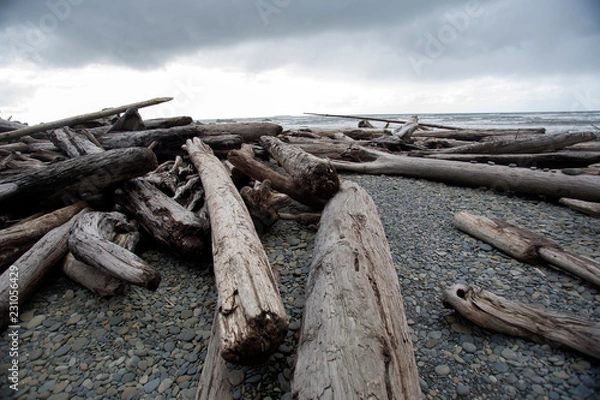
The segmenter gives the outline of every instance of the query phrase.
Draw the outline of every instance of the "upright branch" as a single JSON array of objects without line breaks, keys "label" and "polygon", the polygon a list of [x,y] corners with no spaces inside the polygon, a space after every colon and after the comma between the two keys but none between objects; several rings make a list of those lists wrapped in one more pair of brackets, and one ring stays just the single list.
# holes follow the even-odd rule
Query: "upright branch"
[{"label": "upright branch", "polygon": [[231,362],[246,364],[251,364],[263,361],[278,348],[284,338],[288,328],[288,320],[269,261],[254,227],[252,220],[242,199],[221,161],[212,154],[212,150],[198,138],[187,141],[184,147],[198,171],[204,188],[210,219],[215,278],[218,292],[218,317],[220,344],[223,358]]}]

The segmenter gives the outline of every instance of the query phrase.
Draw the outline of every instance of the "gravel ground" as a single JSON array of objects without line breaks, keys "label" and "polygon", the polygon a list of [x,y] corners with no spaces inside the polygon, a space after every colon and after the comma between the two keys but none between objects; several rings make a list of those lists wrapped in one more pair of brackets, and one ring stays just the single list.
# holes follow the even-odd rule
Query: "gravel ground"
[{"label": "gravel ground", "polygon": [[[576,353],[489,332],[477,327],[441,305],[440,294],[457,281],[477,285],[504,297],[600,321],[600,294],[597,288],[576,278],[543,266],[533,267],[516,261],[453,228],[452,219],[455,212],[463,210],[516,223],[543,234],[569,249],[600,260],[600,221],[537,199],[499,195],[488,190],[453,187],[438,183],[396,177],[343,174],[344,179],[355,180],[369,192],[377,204],[396,264],[416,354],[424,399],[600,399],[600,362]],[[163,280],[156,293],[131,286],[122,297],[101,299],[59,275],[51,277],[32,299],[22,307],[19,354],[20,378],[19,391],[15,393],[8,388],[7,373],[11,360],[4,349],[0,361],[0,397],[26,399],[184,399],[194,397],[207,347],[216,296],[213,276],[206,265],[183,261],[150,243],[144,243],[141,256],[161,272]],[[254,367],[230,366],[230,380],[234,387],[234,397],[246,399],[290,399],[290,383],[304,299],[304,287],[310,263],[315,232],[290,221],[279,221],[262,239],[271,263],[279,266],[281,295],[290,317],[290,330],[284,343],[265,365]],[[1,349],[10,348],[6,331],[0,341]]]}]

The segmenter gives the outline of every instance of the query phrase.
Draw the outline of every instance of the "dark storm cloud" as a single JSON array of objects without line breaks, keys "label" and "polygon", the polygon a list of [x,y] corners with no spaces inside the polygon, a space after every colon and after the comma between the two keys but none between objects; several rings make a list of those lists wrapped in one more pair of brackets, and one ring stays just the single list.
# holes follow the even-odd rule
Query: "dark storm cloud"
[{"label": "dark storm cloud", "polygon": [[336,1],[296,0],[160,1],[156,0],[107,2],[80,0],[14,1],[2,2],[0,20],[0,62],[5,65],[16,59],[28,59],[48,66],[79,66],[92,63],[118,64],[140,69],[157,68],[176,57],[196,54],[209,64],[242,68],[252,72],[284,66],[323,74],[361,76],[375,80],[396,79],[430,80],[495,75],[533,76],[539,74],[597,73],[597,50],[600,46],[600,7],[595,0],[559,1],[440,1],[421,2],[348,0]]}]

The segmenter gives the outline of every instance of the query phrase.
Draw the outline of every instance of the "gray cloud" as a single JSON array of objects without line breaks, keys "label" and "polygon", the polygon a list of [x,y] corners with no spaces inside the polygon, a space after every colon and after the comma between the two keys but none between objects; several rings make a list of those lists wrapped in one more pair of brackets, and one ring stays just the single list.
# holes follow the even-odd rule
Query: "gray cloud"
[{"label": "gray cloud", "polygon": [[106,2],[83,0],[58,0],[36,1],[10,0],[3,2],[0,25],[0,62],[4,65],[18,59],[27,59],[49,67],[78,66],[94,63],[125,65],[138,69],[158,68],[176,57],[195,54],[209,65],[233,67],[255,72],[282,67],[294,68],[316,74],[381,81],[392,80],[431,81],[491,75],[534,77],[543,74],[597,73],[597,50],[600,46],[600,4],[593,0],[562,1],[558,0],[524,2],[512,0],[449,2],[440,0],[423,3],[419,2],[347,0],[336,1],[298,0],[217,0],[167,2],[158,0]]}]

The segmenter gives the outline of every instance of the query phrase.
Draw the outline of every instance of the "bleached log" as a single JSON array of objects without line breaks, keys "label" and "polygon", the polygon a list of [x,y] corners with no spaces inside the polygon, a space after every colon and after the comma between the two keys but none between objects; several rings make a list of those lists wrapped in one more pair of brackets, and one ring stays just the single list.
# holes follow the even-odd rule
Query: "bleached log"
[{"label": "bleached log", "polygon": [[0,179],[0,204],[22,206],[22,203],[31,203],[59,201],[61,197],[66,198],[72,197],[85,199],[100,192],[105,189],[118,183],[144,174],[156,168],[158,163],[151,150],[138,148],[114,150],[96,154],[77,157],[49,165],[45,168]]},{"label": "bleached log", "polygon": [[242,172],[253,179],[260,181],[271,180],[272,188],[278,192],[286,194],[300,203],[316,209],[321,209],[325,206],[326,201],[315,196],[302,189],[299,185],[287,177],[280,174],[264,165],[252,157],[251,152],[247,147],[243,146],[241,150],[235,150],[230,152],[227,158],[229,162]]},{"label": "bleached log", "polygon": [[594,140],[597,136],[592,132],[576,132],[574,133],[564,133],[537,135],[516,138],[508,137],[504,137],[496,140],[483,143],[477,143],[445,149],[437,150],[436,153],[441,154],[510,154],[529,153],[550,152],[555,151],[574,144]]},{"label": "bleached log", "polygon": [[222,355],[227,361],[244,364],[251,364],[263,361],[278,348],[284,338],[288,328],[288,320],[271,267],[248,212],[225,167],[212,153],[211,149],[198,138],[187,141],[184,147],[198,171],[205,191],[210,219],[213,253],[214,272],[218,293],[218,319]]},{"label": "bleached log", "polygon": [[72,253],[68,252],[63,261],[62,268],[63,273],[73,281],[88,289],[92,292],[102,297],[108,297],[123,293],[125,288],[125,282],[106,273],[99,269],[91,266],[81,261],[76,259]]},{"label": "bleached log", "polygon": [[271,137],[262,137],[259,142],[271,155],[290,175],[293,181],[310,194],[316,197],[327,200],[333,196],[339,189],[339,176],[329,160],[316,157],[295,146],[286,144],[278,139]]},{"label": "bleached log", "polygon": [[565,198],[561,198],[558,203],[565,205],[570,208],[577,211],[596,217],[600,217],[600,203],[596,203],[583,201],[574,199]]},{"label": "bleached log", "polygon": [[161,280],[160,274],[149,266],[140,258],[128,250],[114,243],[115,236],[120,231],[130,232],[136,228],[124,215],[118,212],[90,212],[77,219],[72,227],[68,241],[69,249],[74,255],[78,259],[115,277],[130,283],[147,288],[152,291],[156,290]]},{"label": "bleached log", "polygon": [[571,315],[552,311],[509,300],[474,286],[458,284],[445,291],[442,296],[442,302],[446,307],[453,308],[466,318],[479,326],[492,331],[523,338],[537,342],[546,342],[556,346],[571,348],[589,356],[600,359],[600,324]]},{"label": "bleached log", "polygon": [[480,164],[473,164],[455,161],[438,160],[394,155],[362,147],[361,151],[375,157],[375,161],[360,163],[331,160],[333,166],[339,171],[349,171],[359,173],[400,175],[409,177],[426,179],[464,186],[475,187],[487,186],[495,190],[542,195],[552,199],[567,197],[596,202],[600,202],[600,177],[583,175],[573,176],[520,168],[511,168],[507,166]]},{"label": "bleached log", "polygon": [[544,261],[595,284],[600,286],[600,262],[591,259],[566,250],[553,241],[519,226],[513,225],[501,220],[472,215],[465,212],[457,212],[454,218],[454,227],[494,246],[517,260],[531,264],[537,264]]},{"label": "bleached log", "polygon": [[35,244],[35,242],[51,230],[65,223],[87,206],[84,203],[77,203],[54,211],[34,219],[22,222],[0,231],[0,270],[3,270]]},{"label": "bleached log", "polygon": [[228,378],[229,371],[225,359],[222,357],[221,346],[218,311],[216,312],[212,323],[211,334],[207,351],[204,361],[198,387],[195,398],[197,400],[229,400],[234,398]]},{"label": "bleached log", "polygon": [[48,135],[53,144],[60,149],[71,158],[77,157],[81,155],[84,155],[100,153],[104,151],[98,144],[94,143],[90,140],[90,137],[82,133],[74,131],[67,127],[64,127],[53,131]]},{"label": "bleached log", "polygon": [[292,394],[294,399],[421,399],[421,394],[417,368],[396,271],[387,240],[374,203],[366,191],[355,183],[343,181],[340,190],[325,207],[315,242],[313,260],[306,287],[306,299],[296,364],[292,385]]},{"label": "bleached log", "polygon": [[478,141],[488,137],[507,136],[517,137],[535,134],[544,134],[546,130],[543,128],[518,128],[516,129],[471,129],[449,130],[416,131],[413,135],[416,138],[440,138],[453,139],[465,141]]},{"label": "bleached log", "polygon": [[70,229],[75,220],[87,212],[83,209],[79,214],[73,217],[68,221],[48,232],[4,272],[0,277],[0,332],[9,325],[18,325],[18,307],[13,308],[11,299],[15,299],[14,305],[23,304],[40,284],[44,277],[60,259],[64,257],[68,251],[67,244]]}]

